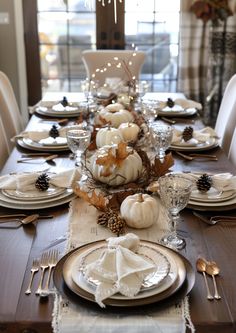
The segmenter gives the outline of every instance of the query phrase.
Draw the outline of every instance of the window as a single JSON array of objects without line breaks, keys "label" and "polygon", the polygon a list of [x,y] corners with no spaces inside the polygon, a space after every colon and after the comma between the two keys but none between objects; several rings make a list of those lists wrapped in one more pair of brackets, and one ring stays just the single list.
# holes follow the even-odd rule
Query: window
[{"label": "window", "polygon": [[[80,81],[86,77],[86,72],[81,57],[83,49],[90,49],[103,48],[124,49],[137,48],[146,52],[147,56],[142,70],[141,79],[150,81],[152,91],[176,91],[177,74],[180,0],[123,0],[123,4],[117,1],[118,23],[114,24],[113,2],[103,7],[100,2],[94,0],[94,6],[92,10],[86,7],[83,0],[34,0],[37,4],[37,14],[40,58],[41,80],[41,86],[42,92],[51,91],[78,91],[80,87]],[[32,0],[24,0],[30,7],[33,2]]]}]

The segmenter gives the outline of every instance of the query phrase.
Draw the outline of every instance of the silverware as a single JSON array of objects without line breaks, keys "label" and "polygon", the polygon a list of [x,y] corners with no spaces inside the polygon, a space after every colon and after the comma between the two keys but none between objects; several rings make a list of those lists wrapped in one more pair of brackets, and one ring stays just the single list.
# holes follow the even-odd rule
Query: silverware
[{"label": "silverware", "polygon": [[43,162],[41,163],[44,163],[48,161],[50,161],[58,157],[58,155],[56,154],[52,155],[50,155],[45,157],[41,156],[37,156],[24,158],[17,160],[17,163],[22,163],[30,161],[41,160],[43,159]]},{"label": "silverware", "polygon": [[175,150],[174,152],[178,155],[182,157],[187,160],[191,161],[195,159],[202,158],[200,159],[205,158],[213,161],[217,161],[218,159],[215,155],[211,155],[197,154],[191,154],[187,155],[181,152]]},{"label": "silverware", "polygon": [[[14,220],[10,220],[0,221],[0,228],[17,228],[21,226],[22,225],[26,225],[36,221],[38,219],[39,215],[37,214],[33,214],[22,218],[19,218]],[[16,221],[16,225],[15,223]]]},{"label": "silverware", "polygon": [[[20,217],[26,217],[31,215],[22,214],[20,213],[18,214],[12,214],[0,215],[0,219],[3,218],[10,218],[14,217],[12,218],[17,217],[15,218]],[[38,219],[48,219],[53,218],[53,215],[44,215],[36,214],[38,215]],[[1,223],[2,223],[1,219],[0,222]]]},{"label": "silverware", "polygon": [[57,119],[51,118],[53,119],[47,119],[43,120],[45,119],[41,119],[41,121],[50,122],[50,123],[52,122],[60,124],[67,124],[69,120],[68,118]]},{"label": "silverware", "polygon": [[203,274],[204,279],[207,292],[207,299],[209,300],[213,300],[214,298],[211,293],[209,288],[205,272],[206,272],[206,267],[207,265],[206,260],[205,260],[202,258],[198,258],[196,264],[197,271]]},{"label": "silverware", "polygon": [[218,275],[220,271],[219,267],[217,266],[216,262],[212,261],[208,262],[207,261],[206,269],[206,273],[211,276],[213,280],[214,290],[214,298],[218,300],[222,299],[221,298],[221,296],[219,294],[216,282],[215,275]]},{"label": "silverware", "polygon": [[26,296],[27,295],[31,294],[31,288],[33,280],[33,278],[36,272],[38,272],[39,268],[39,261],[38,259],[34,259],[32,264],[31,271],[31,275],[30,279],[29,284],[25,292]]},{"label": "silverware", "polygon": [[175,124],[176,122],[176,121],[165,117],[161,117],[161,121],[162,120],[166,122],[171,124]]},{"label": "silverware", "polygon": [[210,225],[214,225],[219,222],[231,222],[235,221],[236,223],[236,216],[216,216],[208,217],[198,213],[194,211],[193,210],[193,215],[197,217],[204,222]]},{"label": "silverware", "polygon": [[41,292],[43,288],[42,288],[44,276],[45,271],[48,267],[48,259],[49,257],[48,252],[44,252],[41,257],[40,262],[41,273],[40,278],[39,284],[37,289],[35,293],[36,295],[40,295]]},{"label": "silverware", "polygon": [[53,250],[49,252],[49,256],[48,261],[49,270],[45,286],[43,290],[41,291],[40,296],[44,297],[49,295],[50,292],[49,289],[51,274],[53,269],[56,265],[58,261],[58,258],[59,254],[58,250]]}]

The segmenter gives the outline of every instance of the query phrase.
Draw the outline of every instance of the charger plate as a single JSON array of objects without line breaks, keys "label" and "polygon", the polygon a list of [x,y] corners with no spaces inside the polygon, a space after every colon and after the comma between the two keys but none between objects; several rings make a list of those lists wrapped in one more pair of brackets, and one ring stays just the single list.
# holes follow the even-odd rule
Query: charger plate
[{"label": "charger plate", "polygon": [[190,108],[184,109],[180,107],[178,109],[176,108],[175,110],[167,108],[164,110],[158,110],[158,116],[172,117],[176,116],[181,117],[186,117],[191,116],[196,114],[197,110],[194,108]]},{"label": "charger plate", "polygon": [[191,193],[190,200],[191,201],[202,203],[202,202],[207,203],[217,203],[221,202],[226,201],[235,197],[236,196],[236,192],[233,190],[225,191],[221,192],[216,189],[212,187],[211,186],[210,190],[205,193],[202,193],[197,190],[193,190]]},{"label": "charger plate", "polygon": [[[188,294],[191,290],[195,281],[195,273],[189,261],[181,255],[173,250],[153,242],[145,241],[141,241],[141,244],[145,244],[161,251],[167,255],[172,256],[177,263],[177,266],[180,267],[176,281],[166,290],[162,292],[153,295],[138,299],[120,299],[110,298],[103,301],[106,305],[118,307],[133,307],[157,303],[161,307],[176,303]],[[54,284],[58,291],[64,296],[75,303],[81,303],[82,299],[89,301],[89,303],[95,303],[94,294],[89,292],[78,286],[74,283],[71,277],[71,271],[67,271],[68,279],[66,284],[63,275],[63,270],[66,260],[76,251],[86,251],[92,248],[96,244],[102,245],[106,244],[106,240],[87,244],[70,252],[59,261],[56,266],[53,274]]]}]

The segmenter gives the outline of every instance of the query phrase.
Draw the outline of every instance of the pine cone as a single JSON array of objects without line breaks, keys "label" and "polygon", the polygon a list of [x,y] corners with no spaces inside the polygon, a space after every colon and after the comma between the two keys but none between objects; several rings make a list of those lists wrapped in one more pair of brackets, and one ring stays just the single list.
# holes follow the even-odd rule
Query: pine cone
[{"label": "pine cone", "polygon": [[45,173],[44,173],[40,175],[39,176],[36,181],[35,183],[35,187],[39,190],[42,191],[46,191],[49,187],[49,183],[50,177]]},{"label": "pine cone", "polygon": [[203,174],[203,175],[199,177],[199,178],[196,182],[197,187],[200,192],[206,192],[211,188],[212,184],[212,179],[209,175],[205,174]]},{"label": "pine cone", "polygon": [[52,125],[52,127],[49,132],[49,136],[55,139],[55,138],[59,137],[59,132],[56,125]]},{"label": "pine cone", "polygon": [[168,98],[167,101],[167,106],[171,108],[173,108],[175,104],[175,102],[170,98]]},{"label": "pine cone", "polygon": [[64,107],[68,106],[69,103],[68,102],[67,98],[64,96],[62,101],[60,102],[63,106]]},{"label": "pine cone", "polygon": [[107,225],[110,230],[114,233],[119,236],[119,235],[124,233],[125,228],[126,224],[124,219],[122,218],[121,217],[117,212],[113,211],[112,211],[111,215],[108,220],[108,224]]},{"label": "pine cone", "polygon": [[106,211],[105,212],[98,216],[97,223],[98,224],[103,226],[106,227],[108,226],[108,221],[111,216],[112,212],[112,210],[110,209]]},{"label": "pine cone", "polygon": [[188,126],[184,128],[182,135],[184,141],[186,142],[190,140],[191,138],[192,140],[193,134],[193,128],[190,126]]}]

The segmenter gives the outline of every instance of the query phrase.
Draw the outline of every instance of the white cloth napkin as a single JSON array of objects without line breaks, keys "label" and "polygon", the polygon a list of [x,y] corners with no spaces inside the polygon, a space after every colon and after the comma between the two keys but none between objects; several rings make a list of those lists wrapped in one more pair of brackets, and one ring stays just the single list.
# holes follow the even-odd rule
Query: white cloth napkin
[{"label": "white cloth napkin", "polygon": [[[36,131],[25,131],[18,135],[17,137],[29,138],[30,139],[33,141],[38,142],[43,139],[45,139],[50,137],[49,134],[50,129],[46,129],[48,130]],[[64,138],[66,137],[67,128],[65,127],[61,128],[58,128],[59,136],[59,137]]]},{"label": "white cloth napkin", "polygon": [[206,127],[200,130],[194,130],[193,133],[193,138],[185,142],[183,139],[183,131],[182,131],[175,129],[173,131],[172,144],[178,145],[189,146],[189,145],[192,146],[196,145],[200,143],[203,143],[212,138],[217,138],[217,135],[215,131],[210,127]]},{"label": "white cloth napkin", "polygon": [[100,282],[96,289],[95,296],[96,302],[102,307],[104,307],[103,300],[118,292],[128,297],[133,297],[139,292],[144,278],[149,274],[155,270],[155,265],[149,262],[139,255],[134,252],[138,250],[139,244],[139,238],[135,234],[129,233],[124,236],[118,237],[112,237],[107,239],[108,247],[103,253],[100,258],[86,267],[85,272],[86,277],[90,277],[99,281]]},{"label": "white cloth napkin", "polygon": [[[0,177],[0,189],[17,190],[26,191],[30,191],[35,190],[35,183],[40,174],[44,172],[36,172],[34,173],[27,173],[11,174],[5,175]],[[49,172],[48,174],[50,178],[49,184],[62,188],[70,188],[74,182],[79,180],[81,176],[78,169],[74,168],[65,171],[59,172],[54,174]]]},{"label": "white cloth napkin", "polygon": [[[236,190],[236,176],[234,176],[230,173],[222,173],[218,174],[210,175],[212,179],[212,186],[220,192],[223,191],[223,192],[232,190]],[[196,181],[203,175],[201,174],[184,173],[183,176],[186,178],[193,180],[196,185]]]},{"label": "white cloth napkin", "polygon": [[186,99],[182,99],[180,98],[178,99],[173,100],[174,102],[174,106],[171,108],[167,106],[167,101],[161,101],[159,102],[159,106],[162,110],[167,111],[182,111],[183,109],[194,108],[201,111],[202,107],[201,103],[196,102],[196,101]]}]

